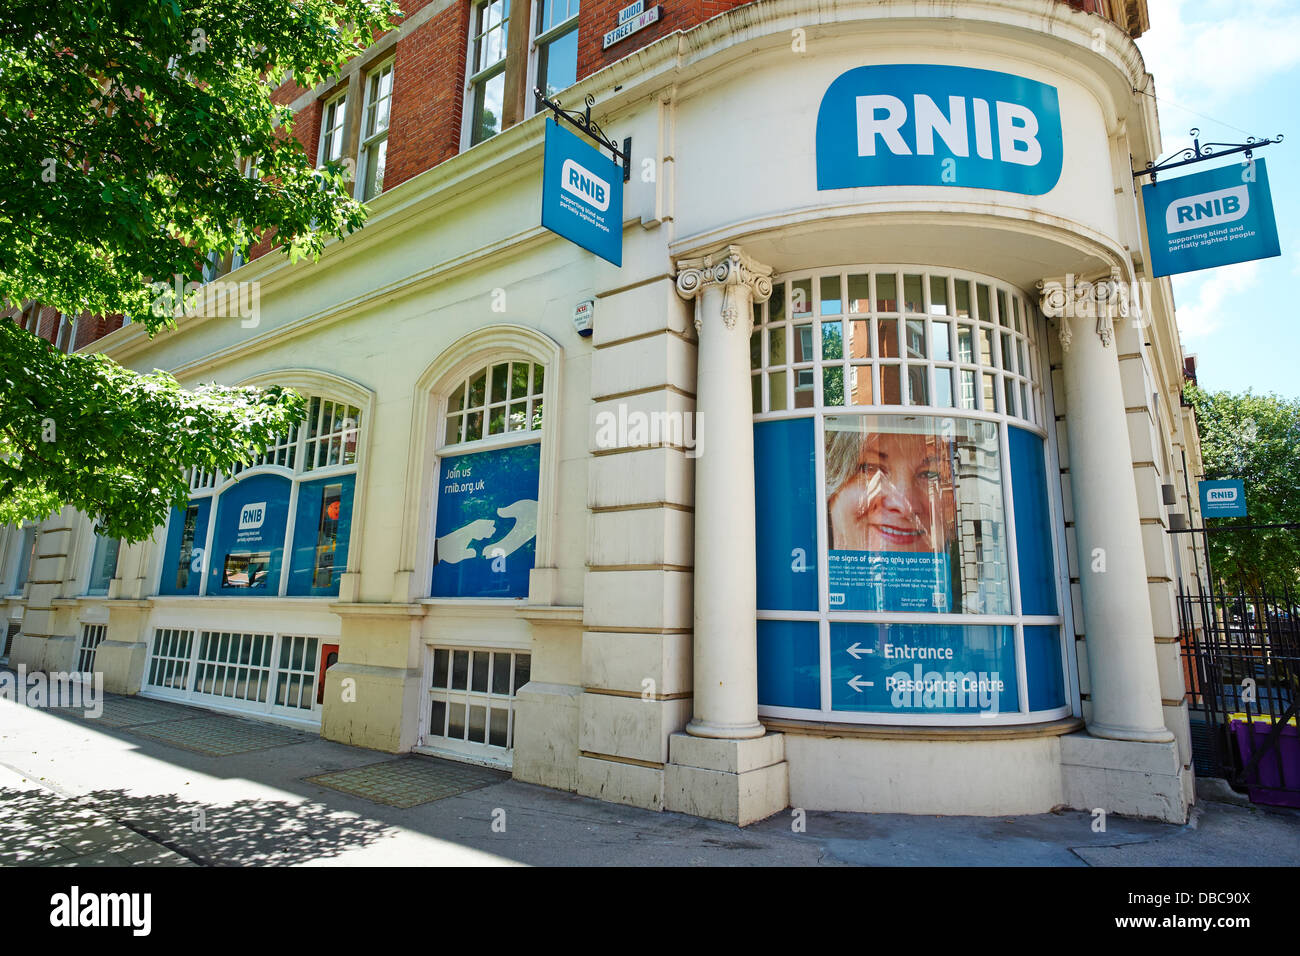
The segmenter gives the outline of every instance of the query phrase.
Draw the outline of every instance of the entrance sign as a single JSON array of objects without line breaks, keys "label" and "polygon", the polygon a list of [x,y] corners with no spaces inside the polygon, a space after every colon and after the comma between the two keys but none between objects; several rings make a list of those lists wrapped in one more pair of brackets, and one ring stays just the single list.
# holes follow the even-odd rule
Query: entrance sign
[{"label": "entrance sign", "polygon": [[1055,188],[1063,168],[1062,124],[1056,87],[1010,74],[960,67],[912,64],[857,67],[839,76],[826,91],[820,106],[815,134],[818,190],[891,185],[942,185],[993,189],[1038,196]]},{"label": "entrance sign", "polygon": [[1219,480],[1217,481],[1200,481],[1199,486],[1202,519],[1225,517],[1247,517],[1247,509],[1243,480]]},{"label": "entrance sign", "polygon": [[612,160],[548,118],[546,125],[542,214],[542,226],[621,267],[623,183],[622,169]]},{"label": "entrance sign", "polygon": [[1264,159],[1257,159],[1142,186],[1153,277],[1165,276],[1280,255],[1280,247]]}]

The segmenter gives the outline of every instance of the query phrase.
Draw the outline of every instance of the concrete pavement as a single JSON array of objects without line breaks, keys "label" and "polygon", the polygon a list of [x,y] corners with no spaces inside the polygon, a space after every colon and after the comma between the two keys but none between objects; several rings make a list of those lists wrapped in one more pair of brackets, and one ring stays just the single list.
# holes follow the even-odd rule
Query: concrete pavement
[{"label": "concrete pavement", "polygon": [[1188,827],[1109,817],[1105,832],[1093,832],[1091,814],[1071,811],[1033,816],[974,818],[786,811],[744,830],[726,824],[624,807],[513,781],[507,775],[418,756],[399,757],[322,740],[317,736],[169,703],[109,697],[98,721],[63,711],[37,710],[0,699],[0,865],[582,865],[691,866],[744,865],[1243,866],[1300,864],[1300,812],[1201,801]]}]

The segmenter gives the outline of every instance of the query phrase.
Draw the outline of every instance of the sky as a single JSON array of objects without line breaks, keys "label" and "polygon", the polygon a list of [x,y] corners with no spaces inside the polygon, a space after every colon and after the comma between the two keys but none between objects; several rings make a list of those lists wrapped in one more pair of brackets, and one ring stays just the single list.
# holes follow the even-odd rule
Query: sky
[{"label": "sky", "polygon": [[[1300,285],[1300,109],[1300,3],[1295,0],[1148,0],[1151,29],[1137,41],[1155,85],[1163,139],[1162,159],[1191,144],[1189,129],[1199,127],[1201,142],[1244,143],[1247,136],[1272,138],[1283,133],[1285,141],[1257,151],[1254,158],[1265,160],[1279,232],[1282,256],[1175,276],[1172,280],[1185,353],[1197,355],[1199,384],[1209,390],[1272,392],[1291,399],[1300,398],[1300,302],[1290,296]],[[1228,163],[1227,158],[1172,171],[1172,177]]]}]

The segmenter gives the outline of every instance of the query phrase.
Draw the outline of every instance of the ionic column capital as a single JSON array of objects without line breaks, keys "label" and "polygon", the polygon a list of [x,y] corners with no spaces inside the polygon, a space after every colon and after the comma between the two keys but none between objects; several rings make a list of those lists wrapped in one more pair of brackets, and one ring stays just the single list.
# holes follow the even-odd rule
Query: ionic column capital
[{"label": "ionic column capital", "polygon": [[[736,245],[729,245],[718,252],[701,258],[678,260],[676,286],[679,295],[687,299],[694,299],[710,287],[719,288],[723,293],[722,320],[728,331],[734,328],[742,308],[746,309],[752,329],[752,312],[747,310],[752,304],[766,302],[773,292],[772,267],[760,264]],[[703,323],[698,310],[695,322],[697,333]]]},{"label": "ionic column capital", "polygon": [[1117,316],[1138,318],[1140,314],[1140,298],[1135,284],[1125,283],[1116,267],[1107,272],[1081,276],[1071,274],[1040,279],[1036,284],[1040,297],[1040,308],[1047,317],[1057,323],[1059,337],[1063,350],[1068,353],[1073,339],[1073,319],[1096,320],[1094,329],[1104,349],[1110,347],[1114,339],[1114,320]]}]

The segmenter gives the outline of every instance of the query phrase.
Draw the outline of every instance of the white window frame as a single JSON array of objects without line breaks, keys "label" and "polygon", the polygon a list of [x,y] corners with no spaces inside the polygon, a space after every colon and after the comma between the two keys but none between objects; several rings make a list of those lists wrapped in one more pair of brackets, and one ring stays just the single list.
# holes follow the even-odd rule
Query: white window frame
[{"label": "white window frame", "polygon": [[[241,625],[185,624],[159,622],[152,623],[148,637],[146,658],[142,677],[141,696],[198,705],[214,710],[245,714],[256,714],[284,723],[319,724],[323,707],[318,701],[320,682],[320,659],[325,646],[339,643],[339,636],[317,633],[309,628],[260,628]],[[269,665],[267,669],[267,701],[259,701],[218,694],[209,694],[197,688],[198,659],[204,632],[216,635],[219,643],[223,635],[243,637],[260,636],[271,639]],[[316,643],[310,708],[289,707],[275,703],[278,684],[281,675],[280,658],[283,641],[294,638],[313,639]],[[188,654],[183,658],[163,655],[162,659],[185,663],[187,669],[183,688],[169,687],[151,683],[157,637],[159,631],[172,631],[178,636],[188,631],[190,635]],[[242,665],[216,662],[213,667],[238,667]],[[256,670],[250,661],[245,669]],[[222,682],[231,679],[226,675]]]},{"label": "white window frame", "polygon": [[[291,485],[278,588],[272,593],[248,596],[254,600],[281,599],[335,601],[334,596],[288,595],[287,590],[291,567],[299,491],[304,483],[355,476],[352,517],[349,535],[349,555],[358,537],[358,501],[360,497],[366,432],[373,414],[372,403],[360,400],[359,396],[342,396],[332,392],[300,389],[310,410],[313,399],[319,399],[322,414],[326,403],[357,409],[361,425],[311,438],[308,418],[295,427],[292,442],[274,441],[269,452],[288,447],[293,450],[293,467],[269,463],[254,464],[231,474],[221,471],[190,474],[190,495],[187,505],[205,498],[210,500],[201,565],[198,595],[161,594],[162,575],[175,571],[166,564],[166,546],[173,518],[170,514],[164,527],[152,580],[154,597],[161,600],[190,600],[209,596],[214,541],[221,496],[240,482],[256,475],[273,474],[289,478]],[[324,465],[318,468],[305,469],[307,445],[335,434],[345,435],[350,431],[356,432],[354,460],[347,464]],[[236,595],[212,594],[224,600],[239,600]]]},{"label": "white window frame", "polygon": [[[425,644],[419,724],[415,751],[436,756],[451,756],[461,761],[511,770],[518,725],[518,690],[525,685],[516,683],[517,656],[522,654],[530,657],[530,681],[534,653],[529,643],[511,642],[491,642],[473,645],[440,642]],[[468,707],[476,700],[482,700],[484,706],[490,706],[490,702],[508,700],[507,746],[503,748],[489,743],[476,742],[463,738],[459,740],[431,733],[432,704],[436,699],[449,703],[463,702],[466,706],[465,723],[467,735],[469,726]],[[467,686],[472,687],[473,653],[511,654],[513,692],[506,697],[493,693],[490,679],[487,692],[432,687],[435,657],[437,650],[444,650],[449,652],[448,671],[453,672],[455,651],[470,653]],[[489,738],[491,729],[489,712],[486,718]]]},{"label": "white window frame", "polygon": [[[540,447],[538,485],[539,521],[537,538],[535,542],[535,569],[542,556],[543,523],[541,517],[548,472],[546,434],[547,424],[555,414],[551,404],[553,365],[522,352],[509,351],[486,358],[481,354],[461,365],[455,386],[443,390],[438,396],[435,424],[435,451],[432,474],[433,491],[428,528],[427,552],[432,556],[435,549],[442,458],[537,443]],[[482,371],[513,362],[525,362],[542,367],[545,383],[537,398],[544,408],[541,428],[511,431],[456,443],[445,443],[447,418],[450,413],[450,398],[457,387],[463,389]],[[430,560],[422,591],[426,599],[441,602],[519,605],[528,603],[529,597],[431,597],[434,561]],[[486,431],[491,402],[490,381],[485,385],[484,426]],[[533,405],[530,370],[530,391],[529,408]],[[509,415],[509,401],[505,412]]]},{"label": "white window frame", "polygon": [[[531,39],[529,49],[528,74],[530,81],[525,99],[527,105],[525,115],[530,117],[537,113],[537,102],[532,92],[534,88],[542,88],[544,94],[548,92],[543,86],[544,78],[541,74],[541,57],[542,47],[547,46],[572,31],[577,33],[580,10],[580,0],[571,0],[574,10],[567,18],[547,29],[543,21],[544,0],[529,0],[530,28]],[[577,82],[575,62],[575,83]]]},{"label": "white window frame", "polygon": [[[470,12],[466,78],[463,101],[462,151],[480,144],[473,141],[476,123],[476,89],[480,84],[485,85],[499,74],[504,77],[509,59],[510,23],[518,18],[516,9],[507,11],[499,24],[482,33],[476,33],[481,10],[503,0],[476,0],[472,3]],[[488,65],[475,70],[479,41],[496,28],[502,30],[502,53],[499,59]],[[525,1],[530,11],[532,5],[531,0],[512,0],[512,6]],[[479,142],[486,142],[499,134],[492,134]],[[511,92],[507,89],[503,96],[503,104]]]},{"label": "white window frame", "polygon": [[[357,155],[357,180],[354,186],[354,196],[359,201],[368,202],[384,193],[382,182],[373,196],[365,198],[365,185],[369,176],[368,161],[370,150],[388,139],[392,121],[392,107],[395,90],[395,57],[388,57],[366,72],[363,83],[363,93]],[[367,132],[373,109],[379,99],[387,99],[388,107],[387,120],[382,130]],[[386,97],[376,96],[376,92],[382,85],[385,72],[391,77]]]},{"label": "white window frame", "polygon": [[75,332],[78,318],[69,318],[65,313],[60,313],[60,322],[55,344],[55,348],[67,355],[73,351],[73,345],[75,341]]},{"label": "white window frame", "polygon": [[80,589],[84,595],[92,597],[103,597],[107,595],[111,587],[111,581],[117,577],[117,572],[120,565],[122,544],[121,540],[117,538],[118,550],[113,573],[109,579],[109,583],[102,590],[92,589],[96,558],[98,554],[100,543],[114,540],[100,534],[98,527],[92,526],[89,541],[89,553],[85,571],[84,586]]},{"label": "white window frame", "polygon": [[[752,414],[754,423],[805,418],[815,422],[815,497],[819,592],[817,611],[758,611],[758,620],[815,622],[819,627],[822,707],[813,710],[760,704],[760,716],[843,724],[936,726],[995,726],[1034,723],[1079,714],[1079,695],[1068,566],[1065,562],[1063,510],[1054,430],[1047,427],[1055,412],[1045,363],[1047,327],[1031,297],[1008,282],[990,276],[947,268],[885,263],[806,270],[782,275],[778,281],[784,295],[785,317],[775,326],[769,325],[771,301],[755,308],[754,336],[758,338],[759,359],[750,372],[759,379],[760,408]],[[827,585],[828,577],[824,418],[855,415],[948,417],[991,422],[998,427],[1010,610],[1007,614],[867,612],[830,611]],[[829,630],[832,623],[1006,626],[1013,627],[1019,711],[991,716],[976,714],[899,714],[832,709]],[[1052,552],[1056,561],[1057,614],[1039,616],[1022,614],[1008,432],[1014,425],[1043,439]],[[1024,648],[1024,627],[1058,626],[1066,704],[1049,711],[1029,711]],[[951,406],[909,404],[905,365],[923,366],[931,400],[935,372],[954,373],[965,364],[976,369],[977,407],[969,410],[960,405],[958,376]],[[1002,324],[1000,291],[1019,299],[1022,325],[1013,342],[1025,341],[1029,369],[1016,368],[1004,371],[1002,349],[995,343],[987,366],[982,363],[980,329],[1000,334],[1015,327],[1012,320]],[[847,393],[850,368],[864,369],[872,378],[872,404],[824,404],[822,369],[843,367],[842,386]],[[839,322],[844,333],[853,320],[868,322],[870,357],[853,359],[847,334],[842,336],[841,358],[823,359],[821,324]],[[881,356],[877,319],[896,320],[895,335],[906,336],[908,320],[925,322],[926,357],[912,358],[895,342],[896,355]],[[880,369],[885,366],[900,367],[900,404],[881,404]],[[848,276],[869,274],[867,311],[850,312]],[[1004,381],[1025,382],[1029,407],[1007,413],[1003,408]],[[877,311],[877,274],[895,275],[895,310]],[[821,278],[839,277],[839,313],[821,314]],[[920,311],[904,309],[904,276],[921,275],[923,302]],[[811,406],[795,407],[795,378],[805,369],[814,370]],[[785,407],[770,411],[770,372],[785,371]],[[795,330],[806,323],[812,328],[813,355],[797,361]],[[973,357],[965,363],[957,352],[959,324],[971,325]],[[948,358],[935,358],[933,331],[935,322],[947,323]],[[784,362],[769,365],[770,329],[781,328]],[[946,312],[938,313],[932,300],[931,277],[946,281]],[[956,282],[970,282],[969,316],[957,316]],[[985,371],[994,375],[994,409],[984,409],[980,384]],[[793,312],[794,285],[809,283],[806,311]],[[988,285],[991,315],[979,315],[978,285]]]},{"label": "white window frame", "polygon": [[[345,86],[342,91],[324,101],[322,105],[321,126],[318,148],[317,168],[322,168],[329,161],[341,161],[347,156],[347,140],[349,113],[348,107],[348,91]],[[338,131],[338,156],[327,156],[327,145],[332,131]],[[332,127],[328,125],[329,112],[336,107],[336,124]]]}]

